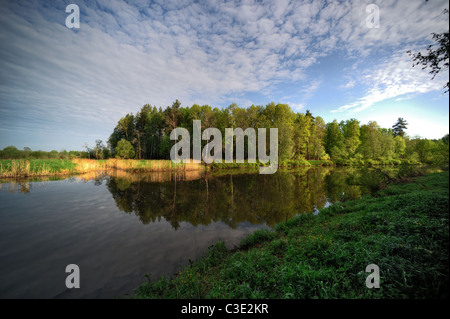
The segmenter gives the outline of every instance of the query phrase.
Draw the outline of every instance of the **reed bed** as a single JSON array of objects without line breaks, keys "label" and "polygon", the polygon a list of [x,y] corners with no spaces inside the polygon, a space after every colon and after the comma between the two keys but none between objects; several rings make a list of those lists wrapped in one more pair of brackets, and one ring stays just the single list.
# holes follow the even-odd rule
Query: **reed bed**
[{"label": "reed bed", "polygon": [[200,171],[206,170],[204,166],[200,163],[188,162],[190,163],[174,163],[169,160],[134,160],[112,159],[105,160],[83,159],[64,160],[54,159],[43,160],[41,159],[31,160],[0,160],[0,178],[17,178],[43,176],[58,175],[83,174],[94,171],[102,171],[114,169],[129,172],[145,172]]},{"label": "reed bed", "polygon": [[72,162],[76,164],[76,169],[77,173],[86,173],[92,171],[103,170],[107,168],[107,160],[103,160],[85,159],[73,159]]},{"label": "reed bed", "polygon": [[69,160],[63,160],[53,159],[49,160],[35,159],[30,160],[0,160],[0,177],[5,178],[34,177],[38,176],[59,175],[64,175],[74,173],[76,165]]},{"label": "reed bed", "polygon": [[153,172],[176,171],[183,171],[200,170],[204,170],[204,166],[199,163],[190,162],[188,163],[175,163],[170,160],[130,160],[112,159],[108,159],[106,164],[108,168],[118,169],[128,171],[144,171]]}]

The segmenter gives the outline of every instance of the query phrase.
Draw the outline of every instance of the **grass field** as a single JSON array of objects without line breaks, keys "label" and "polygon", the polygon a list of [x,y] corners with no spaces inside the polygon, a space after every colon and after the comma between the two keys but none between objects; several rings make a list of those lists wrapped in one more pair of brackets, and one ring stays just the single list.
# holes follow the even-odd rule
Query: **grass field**
[{"label": "grass field", "polygon": [[[263,230],[257,231],[243,239],[239,249],[230,251],[222,241],[210,247],[206,255],[191,262],[172,277],[151,278],[135,290],[133,298],[296,298],[300,299],[319,298],[354,298],[358,299],[375,298],[448,298],[449,232],[448,193],[449,173],[445,172],[432,174],[394,184],[372,196],[367,196],[357,200],[338,203],[321,210],[318,215],[303,214],[277,226],[274,230]],[[380,269],[380,287],[369,289],[366,285],[366,279],[369,275],[365,267],[375,263]]]}]

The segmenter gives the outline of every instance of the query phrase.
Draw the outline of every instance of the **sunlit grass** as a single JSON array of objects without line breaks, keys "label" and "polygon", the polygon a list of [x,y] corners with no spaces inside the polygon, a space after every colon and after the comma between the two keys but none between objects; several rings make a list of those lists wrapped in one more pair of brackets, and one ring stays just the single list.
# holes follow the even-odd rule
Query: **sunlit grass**
[{"label": "sunlit grass", "polygon": [[199,163],[174,163],[170,160],[145,160],[111,159],[105,160],[83,159],[64,160],[60,159],[32,159],[28,160],[0,160],[0,178],[13,178],[56,175],[64,175],[85,173],[102,170],[113,169],[121,170],[129,172],[136,172],[138,171],[147,172],[191,171],[202,170],[206,167]]},{"label": "sunlit grass", "polygon": [[135,160],[113,159],[108,159],[106,162],[106,166],[109,168],[113,168],[128,171],[153,171],[157,172],[168,171],[173,171],[200,170],[205,168],[201,163],[195,163],[191,162],[187,163],[175,163],[170,160]]},{"label": "sunlit grass", "polygon": [[75,172],[76,164],[69,160],[53,159],[41,160],[43,159],[31,159],[29,160],[0,160],[0,177],[24,177],[45,176],[55,174],[69,174]]}]

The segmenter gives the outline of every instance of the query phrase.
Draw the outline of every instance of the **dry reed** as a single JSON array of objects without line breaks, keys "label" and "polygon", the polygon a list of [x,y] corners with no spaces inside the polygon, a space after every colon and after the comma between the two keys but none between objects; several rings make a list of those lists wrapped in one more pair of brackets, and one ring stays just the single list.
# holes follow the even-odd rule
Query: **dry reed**
[{"label": "dry reed", "polygon": [[70,161],[76,165],[72,168],[57,167],[52,169],[50,163],[43,162],[42,165],[35,166],[32,170],[30,167],[30,161],[26,160],[14,160],[5,164],[0,163],[0,177],[5,178],[15,178],[41,176],[58,175],[81,174],[96,171],[102,171],[114,169],[129,172],[159,172],[204,171],[206,167],[199,163],[193,163],[192,161],[188,163],[174,163],[169,160],[135,160],[113,159],[104,160],[84,159],[74,159]]}]

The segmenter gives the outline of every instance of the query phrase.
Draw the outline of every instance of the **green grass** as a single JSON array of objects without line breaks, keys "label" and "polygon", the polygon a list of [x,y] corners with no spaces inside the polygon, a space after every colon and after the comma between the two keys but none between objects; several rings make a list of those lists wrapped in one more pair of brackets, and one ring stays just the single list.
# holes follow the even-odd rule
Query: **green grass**
[{"label": "green grass", "polygon": [[[336,204],[321,210],[318,215],[303,214],[276,226],[274,230],[260,230],[244,238],[239,249],[232,251],[228,250],[222,241],[210,247],[207,253],[181,270],[176,276],[152,279],[138,287],[133,298],[352,298],[448,298],[448,275],[449,253],[448,172],[426,175],[391,185],[371,196]],[[365,282],[368,275],[365,270],[369,264],[377,264],[380,270],[380,288],[367,288]]]},{"label": "green grass", "polygon": [[76,164],[69,160],[55,159],[31,159],[29,160],[0,160],[0,177],[21,177],[36,176],[56,174],[63,173],[69,173],[74,171],[76,167]]},{"label": "green grass", "polygon": [[36,172],[36,173],[42,170],[42,169],[46,169],[51,173],[55,172],[59,172],[64,170],[68,170],[71,171],[75,169],[76,165],[76,164],[69,160],[55,159],[49,159],[45,160],[41,159],[33,159],[35,160],[30,160],[30,164],[31,172]]}]

